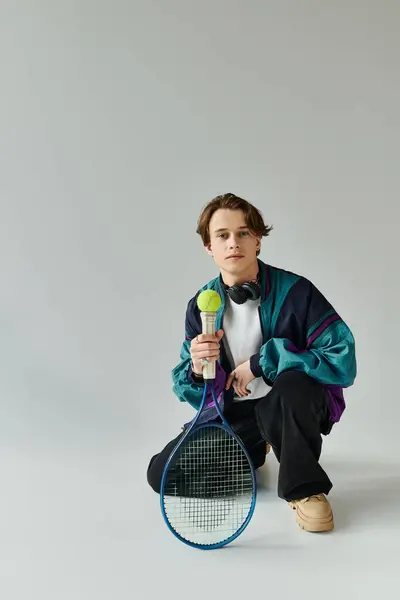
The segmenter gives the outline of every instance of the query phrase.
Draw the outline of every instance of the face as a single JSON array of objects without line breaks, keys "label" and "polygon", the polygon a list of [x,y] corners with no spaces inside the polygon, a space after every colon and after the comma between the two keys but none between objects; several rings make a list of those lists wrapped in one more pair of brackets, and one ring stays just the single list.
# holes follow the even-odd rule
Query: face
[{"label": "face", "polygon": [[210,237],[210,243],[206,248],[207,252],[213,257],[215,262],[223,272],[235,277],[248,275],[252,276],[252,272],[257,266],[257,257],[256,252],[261,248],[261,238],[254,235],[249,229],[246,224],[244,213],[240,210],[218,209],[213,215],[210,221],[209,227]]}]

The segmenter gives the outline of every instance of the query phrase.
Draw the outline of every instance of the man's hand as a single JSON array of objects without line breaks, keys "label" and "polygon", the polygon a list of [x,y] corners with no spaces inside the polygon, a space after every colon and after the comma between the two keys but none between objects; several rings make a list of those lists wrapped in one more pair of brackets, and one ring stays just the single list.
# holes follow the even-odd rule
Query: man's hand
[{"label": "man's hand", "polygon": [[195,374],[202,374],[203,366],[201,360],[206,359],[209,361],[218,361],[220,354],[220,341],[224,333],[222,329],[220,329],[213,335],[200,334],[195,338],[191,342],[190,352],[193,366],[193,370]]},{"label": "man's hand", "polygon": [[228,377],[226,384],[226,389],[230,389],[229,388],[232,383],[234,389],[236,393],[239,397],[243,397],[247,396],[250,392],[246,388],[250,381],[251,381],[255,378],[250,368],[250,362],[249,360],[236,367],[235,369]]}]

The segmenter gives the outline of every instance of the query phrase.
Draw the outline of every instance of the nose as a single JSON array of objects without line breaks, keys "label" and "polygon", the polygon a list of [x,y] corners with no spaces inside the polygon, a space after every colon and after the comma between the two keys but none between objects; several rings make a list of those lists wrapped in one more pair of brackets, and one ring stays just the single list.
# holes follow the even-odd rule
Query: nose
[{"label": "nose", "polygon": [[235,249],[239,248],[239,244],[238,241],[234,235],[229,239],[229,246],[231,249]]}]

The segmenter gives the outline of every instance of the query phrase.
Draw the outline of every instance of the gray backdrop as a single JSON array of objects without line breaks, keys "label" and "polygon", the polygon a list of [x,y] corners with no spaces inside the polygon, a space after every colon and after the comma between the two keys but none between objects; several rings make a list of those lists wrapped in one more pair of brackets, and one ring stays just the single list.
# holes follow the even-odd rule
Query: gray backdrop
[{"label": "gray backdrop", "polygon": [[[161,522],[157,498],[146,485],[145,472],[149,459],[194,413],[172,396],[170,371],[179,359],[187,300],[218,271],[195,232],[199,211],[214,195],[231,190],[257,205],[274,231],[262,244],[262,260],[304,274],[320,288],[351,327],[357,343],[358,375],[355,386],[346,393],[347,411],[323,447],[335,481],[349,553],[355,542],[348,532],[356,518],[361,532],[367,533],[374,515],[395,511],[394,507],[378,505],[381,494],[391,498],[398,480],[398,358],[399,318],[398,245],[399,205],[400,7],[398,1],[196,1],[3,0],[0,9],[1,92],[0,97],[0,409],[2,578],[3,598],[77,599],[133,597],[138,582],[147,582],[140,598],[153,597],[162,579],[144,574],[145,563],[165,577],[174,564],[165,562],[173,550],[188,574],[200,560],[216,566],[217,554],[195,554],[175,541]],[[269,542],[290,553],[301,544],[323,544],[314,537],[296,537],[292,514],[274,502],[275,479],[272,474],[270,503],[279,513],[280,530],[268,541],[268,526],[257,528],[256,539],[267,537],[262,550],[271,562]],[[278,553],[271,590],[293,559]],[[357,547],[368,570],[368,538],[359,538]],[[380,488],[359,519],[356,504]],[[376,580],[365,584],[364,594],[380,589],[379,568]],[[307,582],[308,557],[297,577]],[[214,576],[232,572],[221,562]],[[255,553],[236,554],[240,564]],[[321,570],[321,586],[332,573]],[[390,521],[381,524],[382,531],[392,531]],[[352,486],[354,499],[347,501],[346,491]],[[343,557],[339,543],[331,552]]]}]

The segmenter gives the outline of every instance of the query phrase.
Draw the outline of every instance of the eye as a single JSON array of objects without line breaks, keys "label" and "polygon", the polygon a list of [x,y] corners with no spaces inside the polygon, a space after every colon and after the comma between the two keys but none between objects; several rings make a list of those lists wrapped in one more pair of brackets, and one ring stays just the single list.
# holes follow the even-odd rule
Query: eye
[{"label": "eye", "polygon": [[248,231],[243,231],[240,233],[244,235],[242,236],[246,236],[250,234],[249,233]]}]

